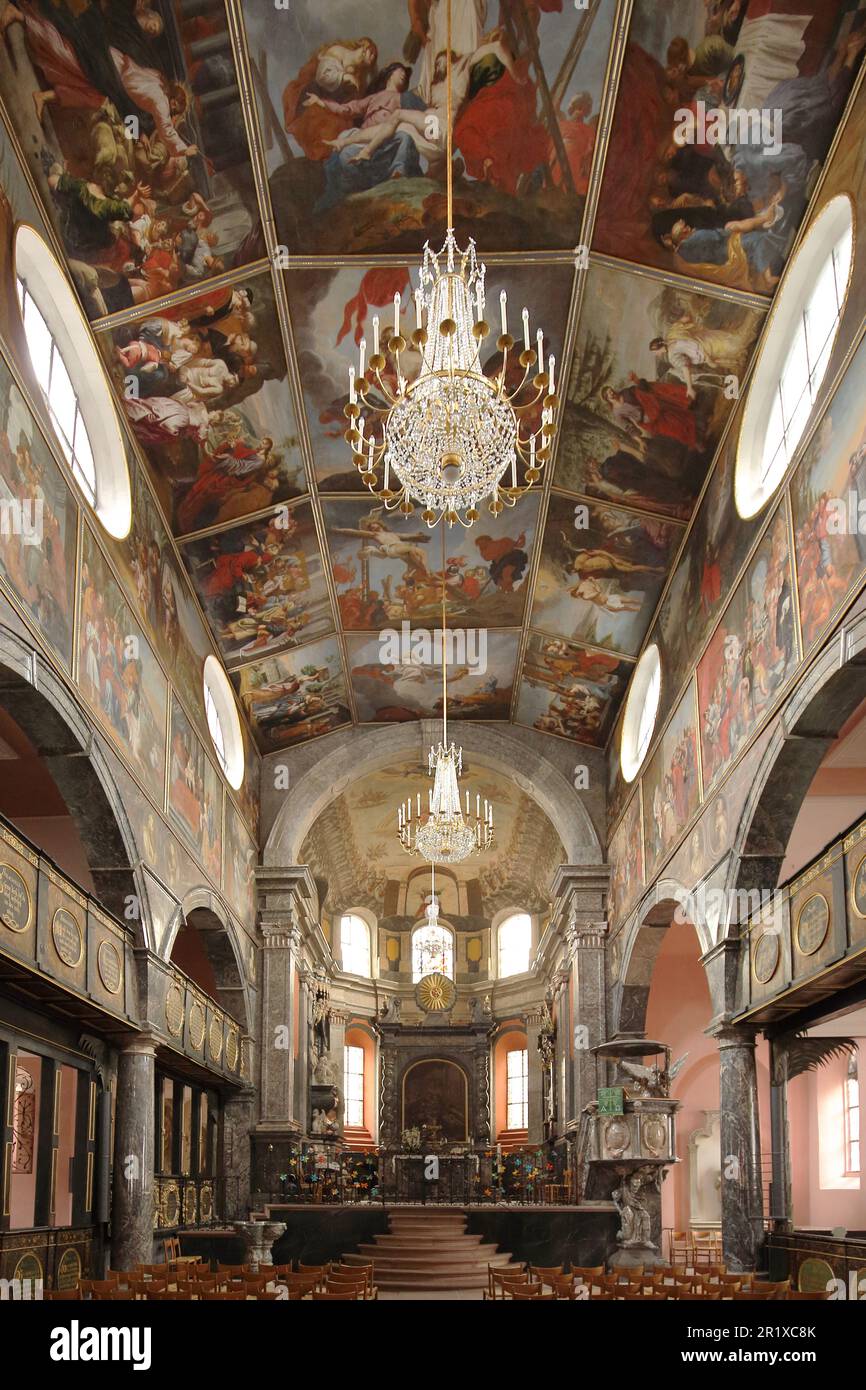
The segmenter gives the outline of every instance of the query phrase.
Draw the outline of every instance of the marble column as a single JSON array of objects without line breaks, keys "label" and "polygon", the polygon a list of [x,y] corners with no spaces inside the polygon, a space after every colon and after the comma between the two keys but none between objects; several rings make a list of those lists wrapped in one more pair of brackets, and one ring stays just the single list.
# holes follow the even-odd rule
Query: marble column
[{"label": "marble column", "polygon": [[260,1093],[261,1115],[258,1130],[273,1128],[282,1132],[288,1125],[296,1125],[294,1075],[298,1001],[297,978],[301,934],[290,924],[278,924],[262,921],[261,928],[263,942],[262,1039],[260,1071]]},{"label": "marble column", "polygon": [[153,1255],[155,1134],[155,1037],[146,1031],[136,1035],[121,1048],[118,1060],[112,1200],[112,1233],[111,1268],[123,1270],[130,1269],[139,1263],[151,1263]]},{"label": "marble column", "polygon": [[730,1272],[753,1270],[757,1267],[763,1236],[763,1204],[758,1096],[754,1031],[744,1027],[721,1024],[707,1031],[716,1039],[719,1049],[720,1071],[720,1141],[723,1257]]},{"label": "marble column", "polygon": [[770,1039],[770,1121],[771,1125],[772,1205],[769,1214],[776,1231],[789,1231],[793,1228],[790,1149],[790,1137],[788,1117],[788,1083],[787,1050],[783,1039]]},{"label": "marble column", "polygon": [[225,1193],[217,1195],[222,1207],[216,1207],[225,1220],[238,1220],[248,1216],[251,1199],[251,1167],[250,1132],[254,1123],[256,1092],[252,1087],[246,1087],[241,1091],[228,1096],[223,1104],[222,1125],[222,1156],[220,1170],[225,1176]]}]

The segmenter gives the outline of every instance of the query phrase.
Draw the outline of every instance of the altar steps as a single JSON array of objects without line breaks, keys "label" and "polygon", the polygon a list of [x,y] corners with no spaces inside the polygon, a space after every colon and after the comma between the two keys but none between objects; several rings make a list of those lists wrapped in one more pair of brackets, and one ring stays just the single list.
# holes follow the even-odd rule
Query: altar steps
[{"label": "altar steps", "polygon": [[467,1233],[465,1229],[467,1217],[459,1213],[413,1208],[389,1213],[389,1232],[375,1235],[371,1242],[360,1245],[356,1254],[342,1257],[347,1264],[372,1260],[376,1286],[388,1290],[478,1289],[488,1287],[488,1264],[500,1269],[520,1268],[494,1244],[484,1243],[481,1235]]}]

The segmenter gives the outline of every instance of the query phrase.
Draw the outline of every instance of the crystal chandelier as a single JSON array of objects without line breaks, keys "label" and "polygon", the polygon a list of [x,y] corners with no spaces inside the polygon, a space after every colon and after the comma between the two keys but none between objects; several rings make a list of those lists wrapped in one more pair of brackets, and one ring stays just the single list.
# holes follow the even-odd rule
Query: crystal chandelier
[{"label": "crystal chandelier", "polygon": [[[550,354],[545,371],[543,332],[539,329],[532,346],[528,309],[522,311],[523,346],[513,370],[515,339],[508,331],[506,292],[500,294],[501,331],[496,345],[503,358],[497,375],[485,375],[480,358],[481,343],[492,332],[485,318],[485,264],[479,263],[473,239],[463,251],[457,245],[453,228],[452,179],[451,4],[448,0],[447,91],[447,234],[440,252],[425,244],[415,300],[415,328],[409,341],[403,332],[401,295],[394,295],[393,331],[383,340],[379,318],[373,317],[373,350],[368,361],[366,339],[360,341],[359,369],[349,368],[349,400],[343,410],[349,424],[344,435],[362,480],[387,509],[411,515],[417,502],[423,506],[422,518],[431,529],[440,519],[470,527],[478,517],[478,504],[487,498],[493,516],[512,505],[538,480],[551,454],[556,406],[554,357]],[[411,380],[405,358],[410,343],[421,359]]]},{"label": "crystal chandelier", "polygon": [[442,528],[442,739],[436,748],[431,746],[427,766],[434,780],[422,813],[422,794],[417,792],[414,807],[411,795],[398,809],[398,835],[402,846],[409,853],[418,854],[432,863],[459,863],[474,853],[492,848],[494,834],[492,805],[476,793],[474,813],[471,807],[470,791],[465,791],[465,812],[461,805],[459,778],[462,774],[462,749],[448,741],[447,708],[446,579],[445,532]]}]

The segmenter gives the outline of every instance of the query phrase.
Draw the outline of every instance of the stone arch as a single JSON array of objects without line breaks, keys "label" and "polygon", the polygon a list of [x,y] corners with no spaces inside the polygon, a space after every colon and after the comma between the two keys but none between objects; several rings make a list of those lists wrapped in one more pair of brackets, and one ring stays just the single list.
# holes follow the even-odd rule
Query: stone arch
[{"label": "stone arch", "polygon": [[750,795],[743,809],[731,853],[725,887],[729,890],[771,889],[777,886],[790,835],[818,767],[848,718],[866,698],[866,612],[842,627],[825,647],[791,695],[780,716],[753,779]]},{"label": "stone arch", "polygon": [[184,928],[196,932],[215,983],[211,991],[219,1004],[236,1019],[245,1033],[253,1033],[255,1015],[252,997],[249,961],[245,959],[239,930],[220,900],[210,888],[203,885],[187,892],[175,912],[163,945],[165,959],[170,959],[179,935]]},{"label": "stone arch", "polygon": [[[0,703],[25,733],[49,771],[73,819],[86,854],[96,895],[108,911],[133,929],[137,946],[152,946],[154,938],[145,882],[140,869],[140,855],[125,804],[104,746],[64,682],[38,651],[7,629],[0,629]],[[132,899],[136,900],[136,911],[127,912]]]},{"label": "stone arch", "polygon": [[[308,831],[327,806],[344,791],[350,780],[356,781],[407,756],[426,758],[428,748],[441,737],[441,724],[426,720],[373,729],[351,729],[333,738],[328,750],[287,793],[269,834],[262,861],[266,864],[297,863]],[[542,754],[530,748],[517,730],[508,725],[492,727],[461,722],[459,740],[467,757],[500,769],[505,767],[517,786],[534,799],[559,832],[569,864],[597,864],[604,858],[600,840],[584,803],[561,771]]]},{"label": "stone arch", "polygon": [[[613,991],[611,1019],[611,1035],[645,1033],[646,1012],[654,968],[665,935],[677,913],[694,926],[696,950],[704,964],[714,945],[708,925],[690,913],[690,894],[678,880],[660,879],[644,898],[615,942],[619,955],[618,977]],[[719,1011],[715,973],[708,969],[707,977],[714,1014]]]}]

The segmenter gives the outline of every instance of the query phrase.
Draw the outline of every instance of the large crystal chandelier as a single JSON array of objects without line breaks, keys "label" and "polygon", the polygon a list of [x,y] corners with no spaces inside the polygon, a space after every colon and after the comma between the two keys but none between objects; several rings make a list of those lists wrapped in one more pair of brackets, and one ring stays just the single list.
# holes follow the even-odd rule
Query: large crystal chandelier
[{"label": "large crystal chandelier", "polygon": [[442,738],[437,747],[430,747],[428,766],[433,782],[422,811],[422,794],[417,792],[414,804],[411,796],[398,807],[398,837],[406,852],[417,854],[433,863],[459,863],[474,853],[492,848],[494,834],[493,807],[477,793],[473,812],[469,790],[465,791],[465,811],[461,803],[459,779],[462,774],[462,749],[448,741],[447,710],[446,569],[445,533],[442,529]]},{"label": "large crystal chandelier", "polygon": [[[515,339],[508,331],[506,292],[500,294],[501,331],[496,343],[502,359],[496,375],[485,375],[480,358],[481,343],[492,332],[485,318],[485,265],[478,260],[473,239],[463,251],[457,245],[453,228],[452,177],[451,6],[448,0],[447,90],[447,235],[442,249],[435,253],[426,242],[415,299],[415,328],[409,341],[403,332],[401,295],[394,295],[393,331],[384,334],[378,317],[373,317],[373,350],[368,360],[366,339],[361,339],[358,369],[350,367],[346,438],[363,482],[387,508],[411,515],[417,502],[423,506],[422,519],[432,528],[440,518],[469,527],[478,517],[478,503],[489,498],[489,511],[497,516],[537,482],[551,454],[556,406],[554,357],[550,355],[545,366],[543,333],[539,328],[533,347],[528,309],[522,311],[523,344],[514,367]],[[420,359],[412,380],[405,360],[410,342]]]}]

